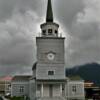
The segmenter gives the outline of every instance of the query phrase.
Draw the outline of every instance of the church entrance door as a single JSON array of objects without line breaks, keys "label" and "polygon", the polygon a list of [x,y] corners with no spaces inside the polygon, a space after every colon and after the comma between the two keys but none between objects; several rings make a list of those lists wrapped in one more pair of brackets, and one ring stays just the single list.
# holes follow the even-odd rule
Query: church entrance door
[{"label": "church entrance door", "polygon": [[53,96],[53,85],[49,85],[49,95],[51,99]]}]

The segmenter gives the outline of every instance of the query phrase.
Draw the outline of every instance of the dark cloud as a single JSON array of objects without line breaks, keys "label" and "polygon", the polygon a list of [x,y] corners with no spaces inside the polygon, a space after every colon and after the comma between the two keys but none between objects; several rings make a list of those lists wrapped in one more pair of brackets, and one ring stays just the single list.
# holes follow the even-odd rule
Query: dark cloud
[{"label": "dark cloud", "polygon": [[0,20],[3,21],[1,20],[5,21],[4,20],[11,17],[14,11],[14,10],[18,10],[22,13],[25,13],[26,11],[26,10],[30,9],[36,12],[39,16],[43,16],[44,14],[44,9],[45,1],[41,0],[40,1],[36,0],[0,0]]},{"label": "dark cloud", "polygon": [[83,2],[83,0],[54,0],[54,6],[55,10],[54,10],[56,18],[64,25],[66,26],[64,27],[70,27],[70,26],[72,23],[74,19],[78,12],[82,11],[84,7]]},{"label": "dark cloud", "polygon": [[[44,22],[45,17],[46,13],[47,0],[0,0],[0,75],[9,74],[15,74],[30,73],[33,64],[36,60],[36,47],[35,38],[38,34],[39,36],[40,28],[40,24]],[[57,21],[60,25],[61,26],[60,31],[64,32],[63,34],[67,37],[65,45],[66,49],[66,66],[70,67],[76,65],[83,64],[89,62],[100,62],[100,57],[99,53],[100,49],[100,39],[99,41],[100,35],[99,33],[100,29],[100,22],[99,18],[100,12],[100,1],[98,0],[52,0],[53,4],[53,8],[55,21]]]},{"label": "dark cloud", "polygon": [[5,74],[14,74],[14,72],[18,73],[22,71],[26,73],[25,68],[26,65],[26,70],[31,68],[33,63],[36,61],[36,48],[35,37],[40,34],[36,33],[39,32],[39,27],[36,25],[40,22],[41,18],[37,16],[39,15],[37,13],[30,9],[28,9],[24,12],[23,12],[18,9],[13,8],[16,10],[13,10],[11,17],[5,18],[5,20],[3,19],[4,20],[0,22],[0,69],[2,70],[0,74],[2,75]]},{"label": "dark cloud", "polygon": [[100,26],[100,22],[99,18],[100,12],[100,1],[98,0],[63,0],[58,2],[56,1],[55,1],[57,5],[55,7],[56,17],[59,21],[63,27],[64,33],[66,36],[68,40],[67,42],[66,40],[66,44],[68,44],[68,46],[66,46],[66,66],[73,66],[82,64],[90,62],[99,62],[100,60],[99,54],[100,48],[99,42],[100,34],[99,36]]}]

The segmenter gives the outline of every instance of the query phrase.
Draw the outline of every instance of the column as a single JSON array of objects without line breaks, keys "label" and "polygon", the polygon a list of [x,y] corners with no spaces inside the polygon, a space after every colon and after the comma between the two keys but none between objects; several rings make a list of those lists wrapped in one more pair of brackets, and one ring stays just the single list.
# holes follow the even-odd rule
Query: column
[{"label": "column", "polygon": [[62,96],[62,84],[60,84],[60,96]]},{"label": "column", "polygon": [[41,84],[41,97],[43,97],[43,84]]}]

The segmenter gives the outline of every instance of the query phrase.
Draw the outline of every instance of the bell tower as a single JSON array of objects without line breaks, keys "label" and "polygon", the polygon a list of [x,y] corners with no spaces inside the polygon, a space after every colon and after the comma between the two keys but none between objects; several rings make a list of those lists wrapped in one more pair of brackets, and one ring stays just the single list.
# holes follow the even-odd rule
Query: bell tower
[{"label": "bell tower", "polygon": [[47,9],[46,18],[46,22],[40,25],[41,31],[41,36],[37,37],[36,36],[37,53],[37,58],[36,75],[37,91],[39,95],[39,97],[48,97],[46,98],[55,97],[61,97],[63,93],[62,92],[63,83],[65,82],[65,60],[64,55],[65,57],[64,42],[65,38],[59,36],[59,32],[58,30],[59,26],[56,22],[55,24],[53,14],[51,0],[48,0]]},{"label": "bell tower", "polygon": [[[54,18],[53,13],[51,0],[48,0],[46,18],[45,23],[44,23],[40,25],[41,31],[41,35],[42,36],[36,37],[37,55],[37,61],[33,66],[32,71],[33,69],[33,75],[31,79],[30,80],[30,96],[31,100],[70,100],[75,99],[80,100],[84,100],[84,84],[83,80],[77,80],[73,78],[74,79],[68,78],[66,78],[65,73],[65,51],[64,47],[65,48],[64,44],[65,38],[60,36],[59,33],[59,24],[58,24],[54,22]],[[77,88],[76,89],[73,93],[73,87]]]},{"label": "bell tower", "polygon": [[48,0],[47,10],[46,17],[46,23],[41,24],[41,28],[42,32],[41,33],[43,34],[40,34],[44,37],[58,37],[58,31],[59,25],[53,22],[54,18],[53,17],[53,13],[52,9],[51,0]]},{"label": "bell tower", "polygon": [[[53,19],[54,21],[52,9],[51,0],[48,0],[47,10],[46,17],[46,22],[40,25],[41,29],[41,36],[36,38],[37,48],[37,63],[38,61],[37,65],[36,78],[39,79],[65,79],[65,70],[64,66],[65,62],[64,55],[64,40],[65,38],[59,36],[59,30],[58,32],[59,25],[54,22]],[[50,75],[48,74],[52,73],[52,75]]]}]

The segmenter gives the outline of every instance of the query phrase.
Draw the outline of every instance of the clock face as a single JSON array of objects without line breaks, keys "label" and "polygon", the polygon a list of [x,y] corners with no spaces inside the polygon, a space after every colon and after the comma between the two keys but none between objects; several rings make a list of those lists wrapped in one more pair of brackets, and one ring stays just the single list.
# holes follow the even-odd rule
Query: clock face
[{"label": "clock face", "polygon": [[49,53],[48,55],[47,53],[47,58],[50,60],[54,60],[55,56],[53,53]]}]

